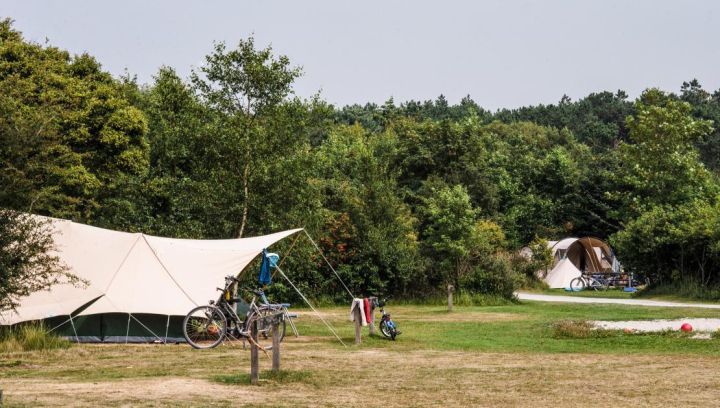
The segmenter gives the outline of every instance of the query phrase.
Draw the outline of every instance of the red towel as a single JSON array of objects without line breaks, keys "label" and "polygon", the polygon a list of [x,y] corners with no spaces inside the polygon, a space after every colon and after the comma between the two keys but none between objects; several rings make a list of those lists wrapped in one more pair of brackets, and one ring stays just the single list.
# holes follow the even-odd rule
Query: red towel
[{"label": "red towel", "polygon": [[373,317],[371,314],[370,308],[370,304],[368,298],[364,298],[364,307],[366,319],[369,325],[370,324],[373,322]]}]

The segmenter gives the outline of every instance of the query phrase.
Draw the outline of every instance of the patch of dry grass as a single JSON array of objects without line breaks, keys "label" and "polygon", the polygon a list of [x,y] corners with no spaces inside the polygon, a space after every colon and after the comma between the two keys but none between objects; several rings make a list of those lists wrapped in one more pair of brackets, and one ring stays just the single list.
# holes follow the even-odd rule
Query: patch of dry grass
[{"label": "patch of dry grass", "polygon": [[[248,352],[227,347],[211,351],[195,351],[183,346],[120,346],[85,345],[77,347],[81,358],[73,358],[61,351],[52,354],[22,356],[23,365],[0,370],[24,370],[26,376],[2,375],[6,401],[10,405],[63,406],[130,405],[134,406],[233,405],[244,404],[262,406],[439,406],[595,406],[601,401],[603,405],[624,405],[717,406],[717,385],[720,380],[720,359],[694,356],[681,356],[670,359],[659,359],[653,356],[614,356],[586,354],[525,354],[425,351],[397,352],[390,350],[327,348],[289,341],[285,346],[282,365],[287,372],[303,374],[291,382],[265,380],[261,388],[242,384],[222,385],[210,379],[220,373],[242,376],[248,372]],[[85,375],[99,370],[118,374],[103,378]],[[271,365],[268,358],[261,358],[261,367],[266,370]]]}]

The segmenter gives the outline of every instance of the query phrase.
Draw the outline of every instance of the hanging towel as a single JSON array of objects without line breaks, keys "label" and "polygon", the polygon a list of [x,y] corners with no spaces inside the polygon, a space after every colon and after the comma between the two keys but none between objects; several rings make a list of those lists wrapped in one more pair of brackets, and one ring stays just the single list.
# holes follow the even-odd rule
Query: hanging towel
[{"label": "hanging towel", "polygon": [[260,285],[269,285],[271,282],[271,272],[270,274],[271,265],[267,250],[263,249],[262,255],[261,266],[258,281]]},{"label": "hanging towel", "polygon": [[370,307],[370,303],[368,298],[363,298],[364,304],[364,308],[366,320],[368,324],[372,324],[373,322],[373,318]]},{"label": "hanging towel", "polygon": [[364,304],[363,299],[358,298],[354,298],[352,304],[351,303],[350,314],[350,320],[353,321],[355,320],[355,316],[354,312],[355,308],[358,308],[360,316],[361,316],[361,323],[362,327],[367,325],[367,321],[364,310]]}]

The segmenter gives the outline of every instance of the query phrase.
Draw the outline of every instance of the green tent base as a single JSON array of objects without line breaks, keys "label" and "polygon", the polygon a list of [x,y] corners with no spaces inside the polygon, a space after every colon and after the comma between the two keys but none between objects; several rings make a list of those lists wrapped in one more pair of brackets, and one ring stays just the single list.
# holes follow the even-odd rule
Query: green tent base
[{"label": "green tent base", "polygon": [[185,316],[173,316],[149,314],[107,313],[75,317],[61,316],[46,319],[43,324],[55,333],[72,341],[84,343],[186,343],[182,331],[182,323]]}]

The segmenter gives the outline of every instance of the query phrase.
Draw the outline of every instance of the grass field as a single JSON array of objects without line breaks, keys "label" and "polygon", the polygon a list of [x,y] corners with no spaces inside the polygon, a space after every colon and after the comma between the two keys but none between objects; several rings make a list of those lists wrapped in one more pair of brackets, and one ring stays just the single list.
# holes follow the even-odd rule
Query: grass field
[{"label": "grass field", "polygon": [[[607,332],[603,336],[588,338],[558,337],[553,327],[558,321],[599,319],[610,320],[698,317],[718,317],[719,311],[695,309],[640,308],[614,305],[526,304],[486,307],[459,307],[451,314],[439,306],[388,306],[403,333],[396,342],[365,336],[362,346],[351,345],[353,329],[344,307],[322,309],[350,347],[343,347],[308,310],[301,310],[298,322],[301,338],[288,337],[283,344],[282,372],[277,376],[263,371],[260,387],[248,385],[249,353],[237,345],[226,345],[213,350],[192,350],[186,345],[79,345],[60,350],[5,353],[0,356],[0,386],[4,391],[5,406],[73,405],[182,406],[439,406],[520,406],[669,405],[716,406],[720,391],[720,339],[700,340],[673,333],[642,335]],[[261,354],[261,367],[268,370],[271,361]]]}]

